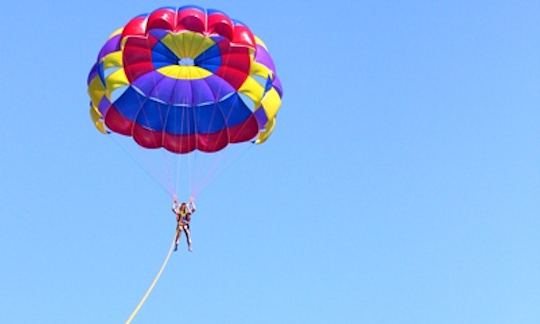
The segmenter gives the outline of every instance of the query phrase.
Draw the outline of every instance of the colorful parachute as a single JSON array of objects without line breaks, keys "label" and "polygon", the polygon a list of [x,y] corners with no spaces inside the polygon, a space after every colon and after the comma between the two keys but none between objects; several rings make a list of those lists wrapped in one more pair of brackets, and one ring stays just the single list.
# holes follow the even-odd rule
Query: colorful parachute
[{"label": "colorful parachute", "polygon": [[113,132],[133,137],[138,144],[146,148],[162,148],[175,153],[186,153],[196,150],[211,152],[220,150],[229,144],[252,140],[256,143],[262,143],[269,137],[274,128],[276,115],[281,105],[282,88],[272,60],[264,43],[252,33],[248,27],[217,10],[207,10],[193,6],[185,6],[178,9],[167,7],[134,18],[111,35],[101,50],[88,76],[88,90],[91,100],[90,115],[97,129],[103,133]]}]

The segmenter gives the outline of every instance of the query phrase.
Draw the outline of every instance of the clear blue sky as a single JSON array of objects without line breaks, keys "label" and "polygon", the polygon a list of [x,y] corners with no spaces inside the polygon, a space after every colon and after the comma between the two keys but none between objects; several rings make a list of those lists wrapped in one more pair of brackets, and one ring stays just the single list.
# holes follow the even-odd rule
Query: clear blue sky
[{"label": "clear blue sky", "polygon": [[[276,131],[266,144],[251,149],[209,186],[199,198],[199,210],[193,222],[195,253],[178,252],[139,316],[137,323],[263,323],[491,324],[540,323],[540,3],[536,1],[305,1],[274,1],[199,1],[192,4],[220,9],[248,24],[270,47],[286,92]],[[0,322],[4,323],[119,323],[126,319],[153,277],[166,252],[174,226],[167,196],[119,147],[96,132],[88,119],[86,75],[108,34],[134,16],[162,6],[190,4],[160,1],[3,1],[1,5],[0,86],[2,97],[0,140]]]}]

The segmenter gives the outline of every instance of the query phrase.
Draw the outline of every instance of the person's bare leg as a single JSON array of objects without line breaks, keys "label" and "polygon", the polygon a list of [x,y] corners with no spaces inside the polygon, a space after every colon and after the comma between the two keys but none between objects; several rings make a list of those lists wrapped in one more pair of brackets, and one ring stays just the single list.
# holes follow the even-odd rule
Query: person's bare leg
[{"label": "person's bare leg", "polygon": [[177,251],[178,246],[181,235],[181,231],[182,232],[180,228],[177,228],[176,232],[175,245],[174,251]]},{"label": "person's bare leg", "polygon": [[192,243],[190,229],[186,226],[185,225],[184,229],[186,236],[186,238],[188,246],[188,251],[192,252]]}]

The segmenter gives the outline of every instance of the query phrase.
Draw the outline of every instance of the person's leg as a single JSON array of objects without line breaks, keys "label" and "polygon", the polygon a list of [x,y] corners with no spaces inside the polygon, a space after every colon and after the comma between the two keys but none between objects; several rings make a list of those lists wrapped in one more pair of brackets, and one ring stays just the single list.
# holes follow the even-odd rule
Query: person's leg
[{"label": "person's leg", "polygon": [[174,251],[176,251],[177,250],[182,231],[180,227],[177,227],[176,234],[175,242],[175,246]]},{"label": "person's leg", "polygon": [[191,253],[192,249],[192,245],[191,236],[190,230],[188,226],[184,226],[184,231],[186,235],[186,238],[188,246],[188,249]]}]

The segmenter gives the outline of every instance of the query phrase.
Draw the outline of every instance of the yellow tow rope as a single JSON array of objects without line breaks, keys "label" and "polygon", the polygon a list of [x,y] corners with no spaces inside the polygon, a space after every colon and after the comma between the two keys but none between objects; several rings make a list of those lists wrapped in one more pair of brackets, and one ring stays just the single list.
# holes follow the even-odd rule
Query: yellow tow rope
[{"label": "yellow tow rope", "polygon": [[163,272],[166,267],[174,249],[176,236],[176,231],[171,245],[169,249],[168,253],[163,262],[160,269],[154,278],[152,282],[139,302],[125,323],[130,324],[138,313],[153,290]]}]

